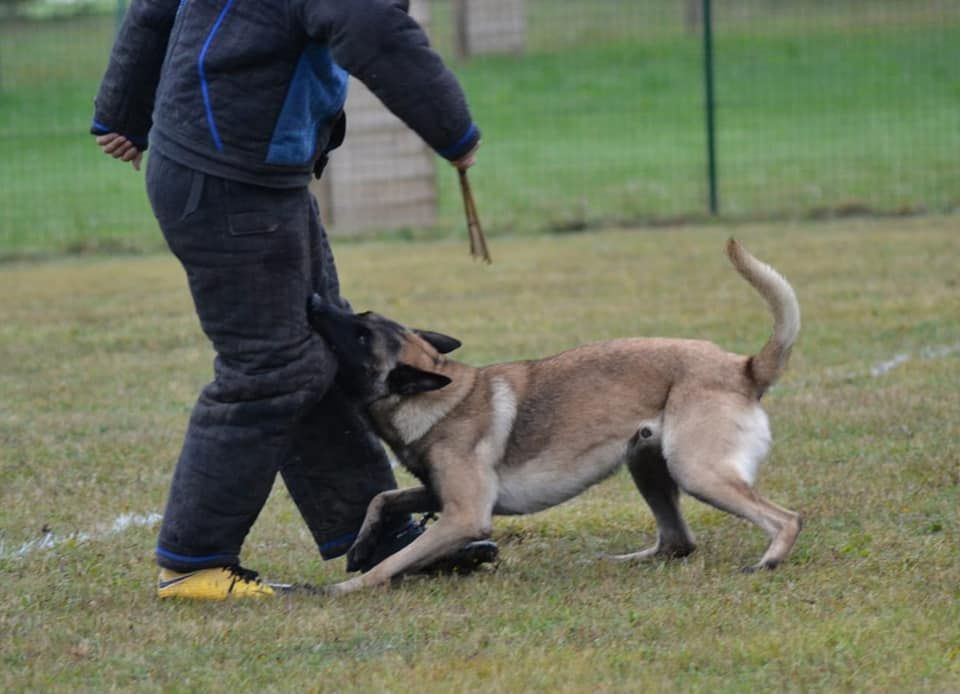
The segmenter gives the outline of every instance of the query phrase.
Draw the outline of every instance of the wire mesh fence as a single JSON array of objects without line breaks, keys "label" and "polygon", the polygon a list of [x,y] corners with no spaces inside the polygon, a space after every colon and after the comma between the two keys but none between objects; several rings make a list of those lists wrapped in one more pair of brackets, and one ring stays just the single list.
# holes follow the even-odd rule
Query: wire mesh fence
[{"label": "wire mesh fence", "polygon": [[[484,136],[479,164],[472,174],[479,210],[489,231],[514,233],[703,218],[708,215],[701,0],[422,0],[429,5],[431,39],[461,78]],[[953,0],[742,0],[713,3],[719,214],[731,218],[822,216],[858,213],[952,212],[960,207],[960,3]],[[144,195],[142,175],[98,154],[87,131],[96,87],[105,66],[117,20],[116,6],[83,5],[85,16],[36,18],[49,0],[30,0],[15,17],[0,18],[0,253],[97,248],[141,248],[160,244]],[[522,41],[504,53],[464,55],[464,6],[515,3],[522,11]],[[438,163],[437,230],[462,233],[462,216],[455,175]]]}]

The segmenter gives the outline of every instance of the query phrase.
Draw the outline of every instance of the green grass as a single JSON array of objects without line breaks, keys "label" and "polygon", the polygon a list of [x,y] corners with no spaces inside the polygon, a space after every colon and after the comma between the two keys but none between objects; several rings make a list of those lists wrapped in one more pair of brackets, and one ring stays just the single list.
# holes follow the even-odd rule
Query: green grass
[{"label": "green grass", "polygon": [[[857,212],[948,212],[960,207],[960,48],[960,13],[923,2],[876,2],[866,11],[858,3],[803,3],[786,10],[758,0],[720,11],[716,52],[721,210],[730,219],[819,216]],[[473,177],[481,219],[496,234],[704,217],[706,200],[700,42],[684,29],[678,3],[605,0],[589,6],[567,0],[539,0],[530,3],[530,52],[524,57],[485,58],[455,65],[486,138]],[[142,176],[98,154],[87,132],[95,90],[105,63],[114,25],[111,16],[67,21],[0,24],[0,246],[0,256],[97,249],[155,250],[162,246],[144,196]],[[448,236],[462,229],[462,210],[454,175],[440,167],[440,222],[428,235]],[[449,52],[449,18],[444,3],[434,3],[437,46]]]},{"label": "green grass", "polygon": [[[802,304],[804,327],[786,378],[764,399],[776,434],[771,458],[760,474],[767,495],[805,514],[808,521],[790,561],[777,572],[743,576],[737,569],[760,556],[765,542],[757,529],[686,498],[683,505],[700,547],[688,560],[629,566],[596,562],[598,553],[634,550],[653,540],[654,521],[624,473],[567,504],[532,517],[496,519],[494,534],[503,555],[498,569],[465,579],[408,580],[396,588],[330,600],[301,596],[255,605],[160,604],[152,595],[154,527],[109,534],[111,522],[123,513],[160,512],[192,399],[210,373],[211,354],[197,328],[181,271],[169,256],[72,259],[40,263],[8,263],[0,269],[0,572],[0,688],[9,691],[89,690],[490,691],[792,690],[955,691],[960,687],[960,390],[960,273],[956,216],[902,220],[752,225],[493,239],[491,268],[469,262],[465,240],[337,245],[346,292],[357,305],[463,338],[462,359],[473,364],[540,356],[589,340],[636,334],[705,337],[737,352],[757,350],[768,333],[770,318],[755,293],[734,274],[722,254],[723,239],[732,232],[791,279]],[[278,487],[246,543],[244,562],[272,577],[326,583],[343,577],[342,562],[322,564],[286,492]],[[93,531],[97,537],[12,556],[16,549],[43,536],[44,527],[60,538]],[[902,354],[911,357],[885,374],[871,377],[871,368]]]}]

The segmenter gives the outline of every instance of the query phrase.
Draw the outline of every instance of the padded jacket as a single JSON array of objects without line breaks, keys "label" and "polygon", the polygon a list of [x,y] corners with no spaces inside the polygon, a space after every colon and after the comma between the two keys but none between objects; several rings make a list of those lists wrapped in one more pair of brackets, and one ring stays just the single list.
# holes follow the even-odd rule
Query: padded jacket
[{"label": "padded jacket", "polygon": [[118,132],[145,149],[150,144],[163,155],[185,165],[221,177],[272,187],[305,186],[319,160],[342,139],[348,73],[355,76],[441,156],[453,161],[470,151],[480,139],[459,83],[430,46],[426,35],[408,13],[408,0],[133,0],[122,22],[96,99],[92,134]]}]

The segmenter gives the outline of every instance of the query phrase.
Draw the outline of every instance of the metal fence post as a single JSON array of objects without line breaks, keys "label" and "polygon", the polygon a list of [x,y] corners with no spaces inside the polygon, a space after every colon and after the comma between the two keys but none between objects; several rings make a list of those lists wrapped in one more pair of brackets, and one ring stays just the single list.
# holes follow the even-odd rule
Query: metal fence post
[{"label": "metal fence post", "polygon": [[704,65],[704,76],[707,150],[707,169],[709,196],[709,210],[712,215],[716,215],[719,210],[717,183],[716,150],[716,131],[714,77],[714,58],[712,4],[711,0],[702,0],[702,5]]}]

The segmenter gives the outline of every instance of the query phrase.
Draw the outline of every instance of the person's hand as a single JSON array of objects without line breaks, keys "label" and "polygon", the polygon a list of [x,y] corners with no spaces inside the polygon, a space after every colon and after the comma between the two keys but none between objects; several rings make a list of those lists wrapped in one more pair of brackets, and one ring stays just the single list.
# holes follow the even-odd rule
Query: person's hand
[{"label": "person's hand", "polygon": [[476,154],[480,145],[479,141],[468,153],[458,159],[451,162],[452,165],[459,170],[464,171],[468,169],[475,164]]},{"label": "person's hand", "polygon": [[126,162],[130,162],[135,170],[139,171],[143,153],[137,146],[125,137],[117,133],[110,133],[96,136],[96,141],[104,153],[116,159]]}]

